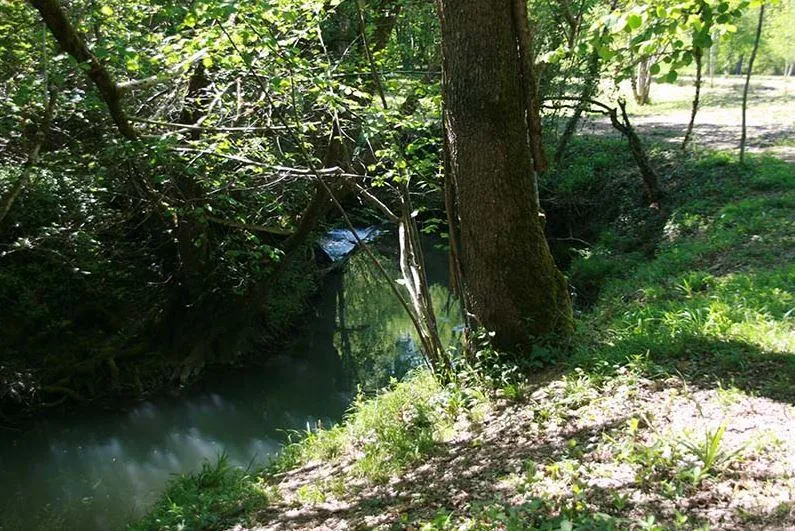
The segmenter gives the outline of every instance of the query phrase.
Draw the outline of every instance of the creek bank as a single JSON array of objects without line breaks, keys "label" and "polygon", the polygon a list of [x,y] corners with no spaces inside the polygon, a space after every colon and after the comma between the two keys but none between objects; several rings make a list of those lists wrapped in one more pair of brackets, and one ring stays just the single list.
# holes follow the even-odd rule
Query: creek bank
[{"label": "creek bank", "polygon": [[[261,361],[263,350],[273,355],[310,316],[308,310],[327,276],[339,271],[355,248],[356,242],[346,229],[332,229],[317,238],[312,254],[297,250],[293,257],[285,257],[286,265],[260,282],[252,292],[230,298],[206,301],[172,326],[164,322],[148,331],[148,335],[126,337],[122,334],[68,338],[37,366],[27,365],[23,359],[8,358],[0,362],[0,426],[7,431],[22,429],[37,417],[57,416],[77,407],[112,409],[131,406],[141,399],[164,392],[177,395],[200,380],[206,372],[228,367],[232,368]],[[372,240],[383,233],[379,228],[356,229],[365,240]],[[84,351],[74,350],[84,343],[92,347]],[[79,352],[93,352],[88,358]],[[94,344],[102,346],[97,353]],[[249,353],[259,352],[256,358]]]},{"label": "creek bank", "polygon": [[[202,486],[197,475],[178,477],[146,518],[131,527],[135,530],[174,529],[210,521],[209,529],[464,529],[525,528],[674,529],[679,528],[790,529],[795,521],[795,460],[795,393],[795,330],[792,315],[793,244],[791,165],[769,158],[752,158],[752,167],[738,165],[725,154],[715,153],[684,159],[668,180],[663,222],[650,223],[653,253],[639,252],[633,245],[648,210],[637,208],[634,201],[621,205],[622,212],[572,264],[572,269],[597,281],[595,301],[583,314],[566,360],[546,372],[530,363],[529,377],[519,371],[508,379],[504,362],[489,366],[487,351],[473,378],[442,388],[423,372],[371,398],[358,401],[341,425],[307,434],[304,440],[285,448],[275,466],[253,473],[223,472],[249,494],[244,498],[228,498],[230,482]],[[174,505],[184,512],[174,517]]]},{"label": "creek bank", "polygon": [[[654,517],[655,529],[674,528],[678,521],[724,529],[784,529],[795,517],[795,508],[790,495],[795,467],[795,423],[787,420],[788,404],[759,397],[739,396],[729,405],[718,390],[688,388],[679,378],[652,381],[630,370],[619,377],[600,382],[575,373],[551,378],[528,386],[519,401],[498,398],[479,404],[477,409],[462,413],[425,459],[383,481],[373,482],[361,477],[355,445],[332,460],[315,459],[270,480],[269,495],[272,502],[252,518],[252,523],[233,526],[234,531],[253,531],[303,529],[489,529],[502,528],[535,529],[584,528],[617,529],[637,528]],[[721,457],[739,452],[695,480],[687,477],[699,461],[687,444],[700,444],[705,433],[714,433],[732,418],[720,442]],[[572,393],[575,381],[580,389]]]},{"label": "creek bank", "polygon": [[[331,426],[338,422],[359,393],[380,389],[419,364],[410,321],[381,279],[374,275],[368,256],[355,252],[326,275],[319,291],[311,298],[311,309],[277,351],[250,352],[241,366],[215,365],[205,368],[204,376],[174,396],[162,393],[111,411],[83,408],[68,416],[39,417],[25,433],[0,433],[0,483],[8,486],[0,500],[0,529],[47,529],[114,530],[139,517],[154,501],[171,476],[201,469],[205,460],[215,463],[220,453],[226,466],[250,470],[267,463],[292,436],[320,426]],[[449,294],[445,288],[446,255],[429,245],[427,255],[433,282],[432,292],[444,333],[449,334],[458,320],[443,310]],[[392,242],[387,235],[371,246],[391,275],[399,275]],[[203,481],[210,483],[220,478],[213,463]]]}]

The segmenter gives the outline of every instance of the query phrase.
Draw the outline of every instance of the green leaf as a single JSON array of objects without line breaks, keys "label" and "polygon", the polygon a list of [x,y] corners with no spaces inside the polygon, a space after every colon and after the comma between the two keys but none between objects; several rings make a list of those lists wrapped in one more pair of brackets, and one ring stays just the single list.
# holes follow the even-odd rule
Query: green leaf
[{"label": "green leaf", "polygon": [[607,60],[614,56],[614,53],[609,47],[605,46],[599,46],[598,49],[598,54],[602,60]]},{"label": "green leaf", "polygon": [[660,73],[661,68],[659,64],[655,63],[650,67],[650,71],[651,75],[656,75]]},{"label": "green leaf", "polygon": [[640,15],[634,14],[630,14],[627,19],[627,27],[633,30],[639,28],[642,23],[642,19]]},{"label": "green leaf", "polygon": [[111,7],[107,5],[103,5],[100,9],[100,11],[104,16],[108,17],[112,16],[114,12],[112,8]]},{"label": "green leaf", "polygon": [[665,81],[669,83],[673,83],[677,80],[678,76],[678,73],[674,70],[672,70],[667,73],[665,77]]},{"label": "green leaf", "polygon": [[712,44],[712,39],[708,32],[704,30],[702,30],[695,35],[694,42],[694,46],[698,48],[704,49],[709,48]]}]

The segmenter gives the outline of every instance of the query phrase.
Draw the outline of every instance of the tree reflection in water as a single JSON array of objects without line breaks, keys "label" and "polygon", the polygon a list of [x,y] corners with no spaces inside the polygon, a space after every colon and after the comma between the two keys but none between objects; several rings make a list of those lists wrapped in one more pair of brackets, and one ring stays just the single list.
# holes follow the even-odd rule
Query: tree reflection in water
[{"label": "tree reflection in water", "polygon": [[[303,430],[320,422],[327,426],[339,420],[354,397],[358,386],[372,391],[422,362],[414,342],[412,324],[385,284],[375,276],[365,254],[352,255],[345,271],[331,276],[314,303],[314,314],[283,353],[263,366],[208,376],[204,384],[179,398],[165,397],[138,405],[128,412],[80,411],[68,417],[40,422],[33,430],[22,434],[0,433],[0,529],[118,529],[152,503],[172,475],[197,470],[203,461],[225,452],[231,463],[241,466],[265,462],[285,439],[285,430]],[[446,284],[446,254],[425,246],[432,295],[438,314],[442,338],[448,342],[460,317],[451,307]],[[384,256],[384,265],[398,278],[395,261]]]}]

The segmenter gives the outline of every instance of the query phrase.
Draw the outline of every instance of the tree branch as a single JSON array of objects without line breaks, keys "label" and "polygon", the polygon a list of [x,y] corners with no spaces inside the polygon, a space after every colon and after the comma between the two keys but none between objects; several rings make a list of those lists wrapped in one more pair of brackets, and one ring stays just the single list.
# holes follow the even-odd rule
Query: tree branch
[{"label": "tree branch", "polygon": [[165,72],[141,79],[124,82],[117,85],[117,89],[120,95],[124,95],[130,91],[147,88],[171,79],[176,74],[181,70],[206,56],[208,52],[206,49],[202,49],[180,63],[167,69]]},{"label": "tree branch", "polygon": [[206,220],[219,225],[246,230],[252,232],[262,232],[274,235],[283,236],[290,236],[294,233],[290,230],[277,227],[271,227],[255,224],[243,223],[227,220],[213,216],[205,215]]},{"label": "tree branch", "polygon": [[77,62],[88,66],[87,74],[97,87],[103,100],[108,107],[113,120],[122,135],[129,139],[136,139],[139,135],[127,118],[121,103],[122,93],[108,71],[95,55],[91,52],[70,21],[66,13],[57,0],[28,0],[32,6],[39,11],[45,23],[63,50],[73,57]]}]

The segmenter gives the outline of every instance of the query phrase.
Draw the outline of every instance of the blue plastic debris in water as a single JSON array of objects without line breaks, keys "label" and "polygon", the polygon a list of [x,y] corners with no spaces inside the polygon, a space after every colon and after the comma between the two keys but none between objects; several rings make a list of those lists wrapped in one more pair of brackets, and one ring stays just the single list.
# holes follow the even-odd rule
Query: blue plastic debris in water
[{"label": "blue plastic debris in water", "polygon": [[[328,231],[319,242],[321,247],[331,260],[335,262],[344,258],[353,251],[357,244],[357,240],[352,231],[346,228],[339,228]],[[375,227],[368,227],[370,228],[355,229],[356,233],[360,240],[368,242],[381,234],[381,231]]]}]

